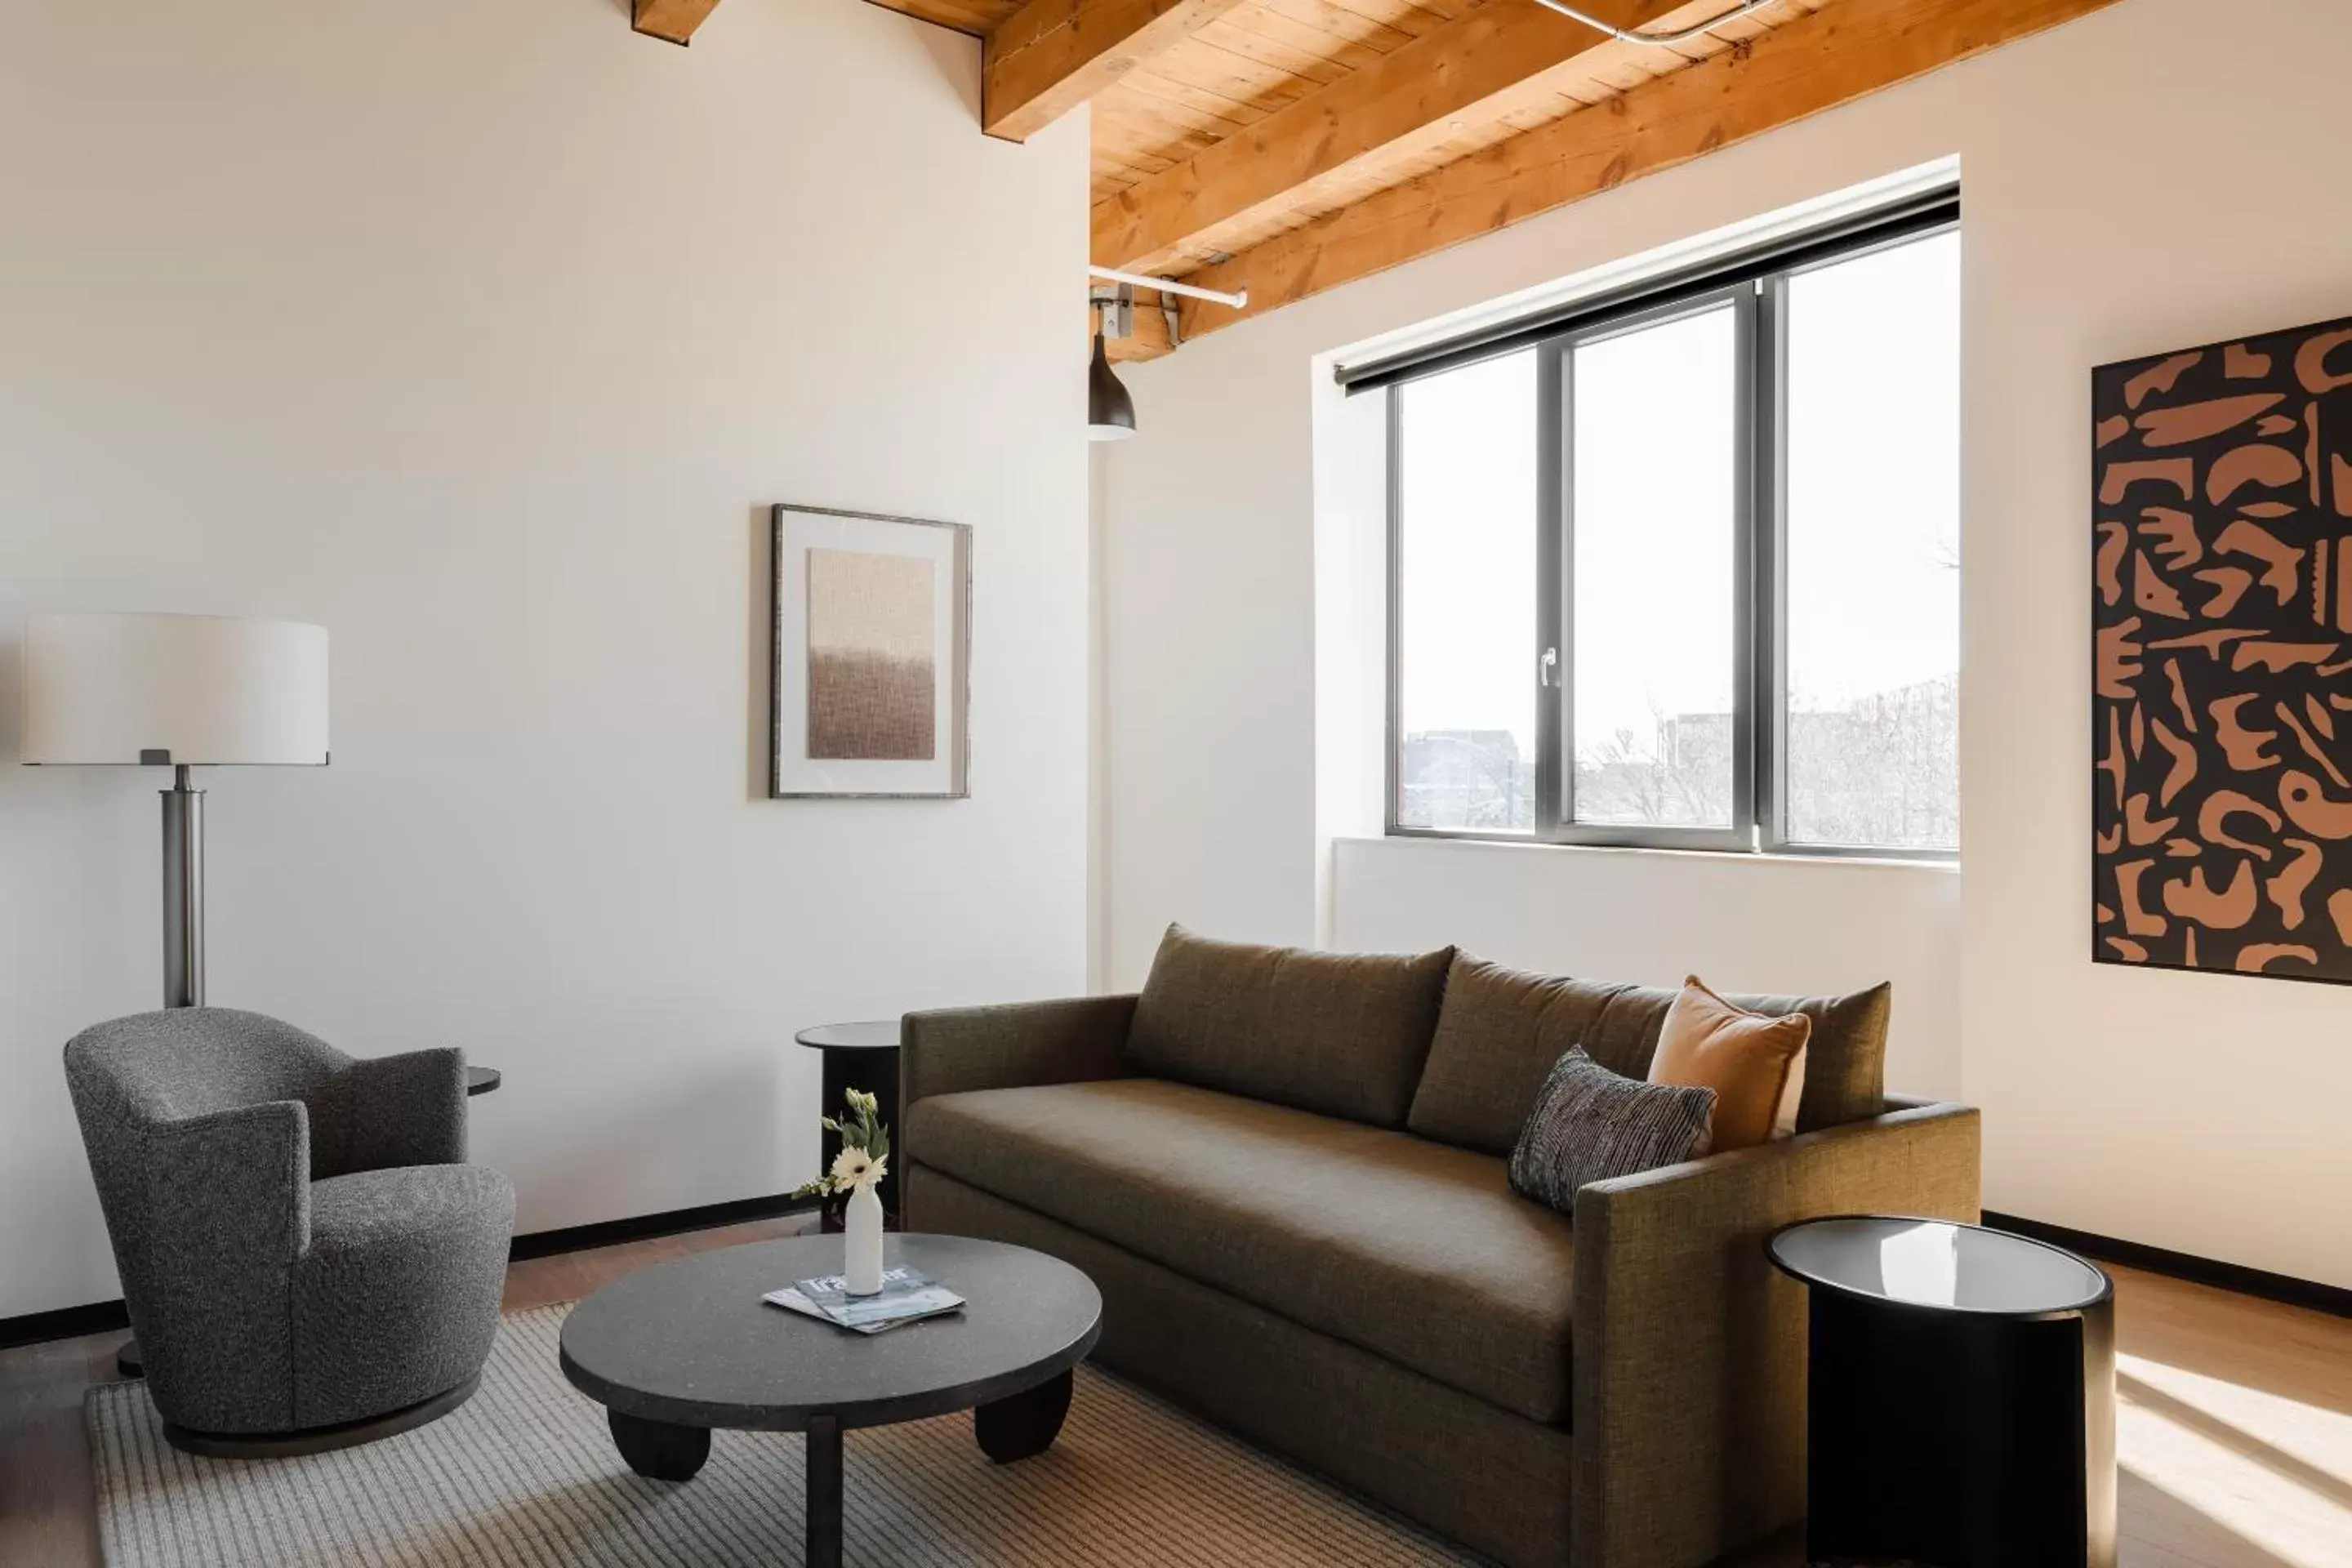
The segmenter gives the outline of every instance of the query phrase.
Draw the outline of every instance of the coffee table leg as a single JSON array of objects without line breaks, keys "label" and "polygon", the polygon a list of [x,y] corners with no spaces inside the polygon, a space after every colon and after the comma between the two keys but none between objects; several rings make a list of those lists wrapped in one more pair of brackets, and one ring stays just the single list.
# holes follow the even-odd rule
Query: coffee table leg
[{"label": "coffee table leg", "polygon": [[837,1418],[828,1415],[811,1416],[806,1434],[805,1475],[805,1561],[808,1568],[840,1568],[842,1558],[843,1473],[842,1433]]},{"label": "coffee table leg", "polygon": [[608,1424],[617,1449],[635,1472],[649,1479],[680,1483],[691,1479],[707,1460],[710,1444],[710,1430],[643,1418],[608,1408]]},{"label": "coffee table leg", "polygon": [[1011,1463],[1041,1454],[1050,1447],[1064,1425],[1072,1400],[1073,1373],[1066,1371],[1035,1387],[999,1401],[977,1406],[974,1411],[974,1436],[986,1456],[996,1463]]}]

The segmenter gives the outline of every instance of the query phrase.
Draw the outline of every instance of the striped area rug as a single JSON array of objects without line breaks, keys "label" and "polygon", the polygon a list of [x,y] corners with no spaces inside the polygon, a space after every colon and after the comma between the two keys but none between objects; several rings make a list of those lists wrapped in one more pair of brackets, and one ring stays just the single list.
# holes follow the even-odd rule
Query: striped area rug
[{"label": "striped area rug", "polygon": [[[105,1560],[113,1568],[341,1568],[769,1567],[802,1562],[802,1440],[797,1436],[719,1432],[700,1475],[677,1487],[635,1478],[613,1450],[601,1408],[570,1387],[556,1364],[563,1307],[515,1313],[504,1321],[476,1396],[431,1426],[361,1447],[305,1458],[235,1462],[192,1458],[169,1447],[143,1384],[110,1384],[91,1390],[87,1405]],[[845,1438],[845,1562],[864,1568],[963,1568],[971,1564],[1082,1565],[1388,1568],[1481,1562],[1093,1368],[1081,1367],[1067,1426],[1046,1455],[1006,1468],[989,1464],[974,1445],[968,1415],[848,1433]]]}]

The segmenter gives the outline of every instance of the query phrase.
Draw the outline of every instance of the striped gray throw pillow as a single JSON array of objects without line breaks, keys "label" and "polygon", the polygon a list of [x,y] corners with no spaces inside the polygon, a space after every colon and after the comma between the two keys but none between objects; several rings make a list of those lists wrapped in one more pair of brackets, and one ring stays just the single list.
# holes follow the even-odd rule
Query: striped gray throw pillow
[{"label": "striped gray throw pillow", "polygon": [[1572,1215],[1576,1191],[1586,1184],[1681,1162],[1692,1156],[1708,1130],[1717,1094],[1711,1088],[1660,1085],[1624,1078],[1598,1064],[1579,1046],[1567,1051],[1554,1063],[1520,1131],[1508,1165],[1509,1183],[1516,1193]]}]

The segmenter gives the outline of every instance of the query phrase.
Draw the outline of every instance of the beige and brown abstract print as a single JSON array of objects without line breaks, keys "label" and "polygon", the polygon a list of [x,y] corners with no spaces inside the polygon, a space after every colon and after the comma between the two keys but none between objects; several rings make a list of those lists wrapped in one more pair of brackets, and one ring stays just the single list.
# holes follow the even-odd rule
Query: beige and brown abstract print
[{"label": "beige and brown abstract print", "polygon": [[2095,373],[2094,640],[2095,958],[2103,961],[2352,983],[2352,320],[2105,367]]},{"label": "beige and brown abstract print", "polygon": [[935,565],[929,559],[909,555],[814,548],[807,552],[808,755],[813,759],[929,761],[936,752]]}]

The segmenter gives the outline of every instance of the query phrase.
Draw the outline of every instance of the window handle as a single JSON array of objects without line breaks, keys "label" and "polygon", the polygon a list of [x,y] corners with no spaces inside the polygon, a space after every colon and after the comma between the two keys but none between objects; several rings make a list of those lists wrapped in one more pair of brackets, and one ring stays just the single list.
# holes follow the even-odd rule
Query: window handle
[{"label": "window handle", "polygon": [[1557,647],[1548,647],[1543,652],[1538,663],[1539,688],[1549,689],[1553,684],[1553,676],[1559,661]]}]

